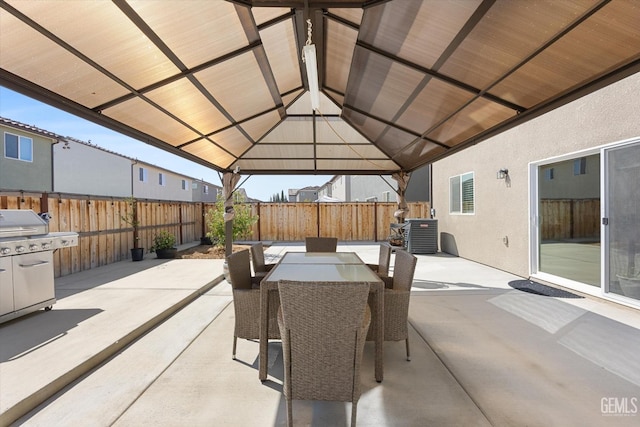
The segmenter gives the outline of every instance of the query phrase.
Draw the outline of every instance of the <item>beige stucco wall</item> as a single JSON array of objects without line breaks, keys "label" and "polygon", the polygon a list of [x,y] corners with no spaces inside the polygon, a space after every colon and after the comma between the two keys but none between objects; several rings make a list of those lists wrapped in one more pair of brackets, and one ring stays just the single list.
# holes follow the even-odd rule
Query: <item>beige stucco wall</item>
[{"label": "beige stucco wall", "polygon": [[[52,192],[52,146],[56,141],[53,139],[19,129],[8,126],[0,125],[0,189],[9,190],[40,191]],[[5,157],[5,133],[26,137],[32,139],[32,161],[25,161]]]},{"label": "beige stucco wall", "polygon": [[[133,165],[133,195],[138,198],[181,201],[192,201],[192,186],[191,178],[178,174],[174,173],[147,163],[140,162]],[[142,183],[139,179],[139,168],[147,169],[147,181]],[[166,181],[164,186],[159,184],[159,174],[164,173]],[[186,180],[187,189],[182,189],[182,180]]]},{"label": "beige stucco wall", "polygon": [[54,145],[54,191],[56,192],[117,197],[126,197],[131,195],[131,159],[85,144],[71,140]]},{"label": "beige stucco wall", "polygon": [[[460,256],[525,277],[529,275],[529,163],[640,136],[640,72],[535,119],[433,164],[433,206],[436,210],[440,233],[449,233],[453,238]],[[471,171],[475,172],[475,215],[449,215],[449,177]],[[502,168],[509,168],[510,182],[496,179],[496,172]],[[441,249],[451,248],[446,239],[441,241]],[[508,246],[503,243],[503,237],[508,237]]]}]

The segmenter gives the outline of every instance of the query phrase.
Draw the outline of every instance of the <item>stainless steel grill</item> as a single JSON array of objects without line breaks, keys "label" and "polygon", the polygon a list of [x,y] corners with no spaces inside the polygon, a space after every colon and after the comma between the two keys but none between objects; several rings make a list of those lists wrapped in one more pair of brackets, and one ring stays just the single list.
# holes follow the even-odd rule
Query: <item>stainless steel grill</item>
[{"label": "stainless steel grill", "polygon": [[48,214],[40,216],[31,210],[0,210],[0,324],[7,321],[43,308],[48,311],[56,301],[55,294],[53,264],[53,251],[60,248],[78,246],[78,234],[73,232],[65,232],[49,233]]}]

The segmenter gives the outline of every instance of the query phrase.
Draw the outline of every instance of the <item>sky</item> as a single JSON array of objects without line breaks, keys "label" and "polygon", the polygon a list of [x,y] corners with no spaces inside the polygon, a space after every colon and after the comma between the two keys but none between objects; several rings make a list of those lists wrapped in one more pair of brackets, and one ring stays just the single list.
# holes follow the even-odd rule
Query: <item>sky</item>
[{"label": "sky", "polygon": [[[216,185],[222,185],[217,171],[190,161],[106,128],[0,86],[0,116],[58,134],[94,144],[102,148],[158,166],[194,178],[198,178]],[[241,174],[242,187],[246,190],[248,197],[267,202],[274,194],[287,193],[290,188],[298,189],[310,186],[321,186],[333,176],[325,175],[255,175],[248,178]]]}]

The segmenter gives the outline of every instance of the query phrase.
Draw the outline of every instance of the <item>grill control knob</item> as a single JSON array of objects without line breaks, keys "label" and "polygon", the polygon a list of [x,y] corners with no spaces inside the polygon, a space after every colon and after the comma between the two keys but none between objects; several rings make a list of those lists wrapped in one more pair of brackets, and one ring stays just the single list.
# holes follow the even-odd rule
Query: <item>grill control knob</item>
[{"label": "grill control knob", "polygon": [[11,251],[11,249],[6,247],[2,247],[4,248],[0,248],[0,254],[5,255],[9,254]]},{"label": "grill control knob", "polygon": [[65,247],[69,246],[70,242],[67,240],[61,240],[61,242],[60,242],[63,247]]},{"label": "grill control knob", "polygon": [[46,242],[44,243],[42,243],[42,248],[43,250],[47,250],[51,249],[51,244]]},{"label": "grill control knob", "polygon": [[25,247],[23,246],[18,246],[15,248],[15,252],[17,253],[21,253],[25,251]]},{"label": "grill control knob", "polygon": [[36,244],[32,244],[29,246],[29,250],[31,251],[35,251],[38,250],[38,246]]}]

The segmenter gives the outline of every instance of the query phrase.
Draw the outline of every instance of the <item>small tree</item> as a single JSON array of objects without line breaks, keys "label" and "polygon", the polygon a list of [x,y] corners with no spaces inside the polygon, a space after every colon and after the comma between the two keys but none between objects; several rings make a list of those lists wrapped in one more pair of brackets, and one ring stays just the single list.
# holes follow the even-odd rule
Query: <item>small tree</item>
[{"label": "small tree", "polygon": [[127,205],[127,209],[123,215],[121,215],[121,219],[126,223],[133,227],[133,248],[138,250],[139,246],[139,237],[138,228],[140,224],[138,217],[137,210],[137,199],[131,195],[130,197],[126,198],[125,201]]},{"label": "small tree", "polygon": [[[251,206],[245,203],[244,197],[240,194],[234,192],[234,207],[235,215],[233,221],[233,239],[235,240],[241,237],[245,237],[251,234],[253,225],[257,222],[259,216],[251,214]],[[219,198],[216,202],[216,207],[208,211],[205,216],[206,225],[208,230],[206,236],[210,238],[213,243],[218,246],[225,246],[225,239],[224,202],[223,198]]]}]

